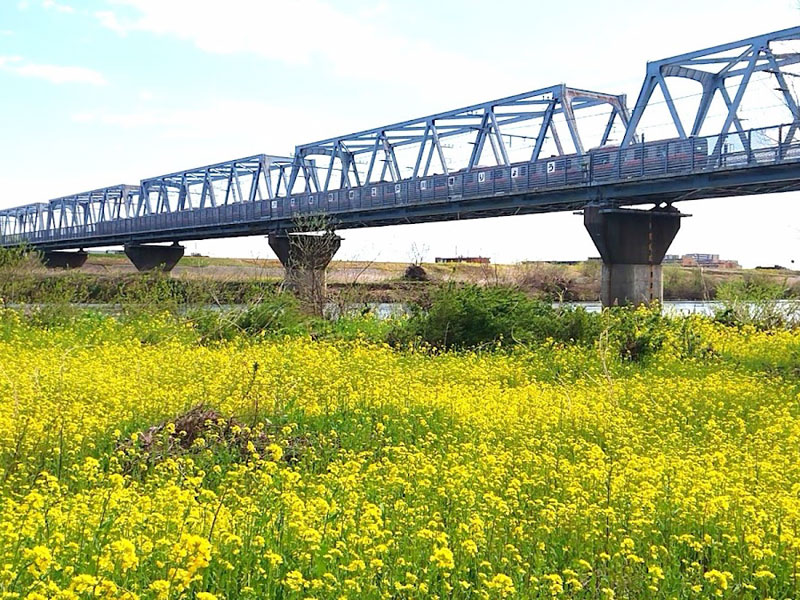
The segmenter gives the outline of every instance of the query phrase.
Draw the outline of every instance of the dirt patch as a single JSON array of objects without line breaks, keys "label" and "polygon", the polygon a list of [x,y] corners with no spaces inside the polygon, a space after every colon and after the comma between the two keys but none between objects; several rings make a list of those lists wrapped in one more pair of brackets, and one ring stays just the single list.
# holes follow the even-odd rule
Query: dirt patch
[{"label": "dirt patch", "polygon": [[235,459],[246,460],[252,457],[254,452],[263,457],[272,456],[276,459],[291,463],[299,460],[312,445],[312,440],[307,434],[281,438],[278,434],[281,427],[266,421],[252,427],[233,417],[226,417],[211,407],[201,405],[192,408],[174,419],[150,427],[131,436],[117,446],[129,460],[125,467],[127,471],[135,470],[136,466],[143,463],[154,464],[169,458],[200,452],[207,448],[214,452],[225,452]]}]

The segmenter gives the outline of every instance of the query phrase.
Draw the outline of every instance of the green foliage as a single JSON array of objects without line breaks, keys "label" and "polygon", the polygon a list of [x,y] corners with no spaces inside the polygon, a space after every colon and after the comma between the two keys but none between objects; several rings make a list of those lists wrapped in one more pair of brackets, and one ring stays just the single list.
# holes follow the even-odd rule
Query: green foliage
[{"label": "green foliage", "polygon": [[610,308],[604,314],[607,325],[608,338],[622,360],[634,362],[643,362],[658,352],[662,347],[667,337],[667,333],[670,323],[662,314],[659,306],[655,305],[651,308],[644,307],[636,309],[621,307]]},{"label": "green foliage", "polygon": [[58,302],[72,303],[111,304],[123,306],[132,311],[149,311],[176,310],[192,305],[215,304],[250,304],[258,301],[261,296],[277,289],[277,282],[258,279],[250,280],[218,280],[211,278],[174,278],[162,272],[153,272],[118,275],[99,275],[77,271],[46,273],[43,268],[23,262],[23,267],[0,269],[0,297],[9,302],[21,304],[38,304]]},{"label": "green foliage", "polygon": [[314,322],[312,334],[316,339],[361,340],[367,340],[377,343],[384,341],[396,324],[394,319],[381,318],[372,312],[348,315],[335,319],[318,319]]},{"label": "green foliage", "polygon": [[260,299],[244,308],[210,309],[206,307],[190,309],[185,316],[203,341],[231,340],[237,337],[249,337],[269,335],[309,335],[318,319],[303,312],[299,301],[292,295],[286,292],[276,292],[262,295]]},{"label": "green foliage", "polygon": [[665,298],[680,300],[703,300],[713,297],[715,293],[716,281],[712,278],[706,276],[702,268],[698,267],[689,268],[673,265],[664,265],[663,270],[663,285]]},{"label": "green foliage", "polygon": [[749,325],[764,330],[789,327],[797,323],[800,313],[800,308],[796,300],[792,301],[786,282],[778,282],[762,277],[751,276],[740,280],[733,280],[720,284],[717,290],[717,299],[721,304],[714,317],[720,322],[735,326]]},{"label": "green foliage", "polygon": [[256,335],[265,333],[280,334],[288,334],[307,333],[310,318],[301,311],[299,301],[292,295],[286,292],[281,292],[265,297],[259,302],[251,306],[237,318],[236,325],[242,331],[251,335]]},{"label": "green foliage", "polygon": [[474,285],[459,286],[451,284],[434,292],[429,306],[415,308],[409,319],[393,328],[389,335],[389,342],[398,346],[418,339],[436,348],[447,349],[476,348],[501,343],[527,343],[543,341],[549,339],[562,342],[589,342],[597,338],[601,321],[581,308],[555,308],[549,303],[531,299],[518,290],[504,287],[482,287]]},{"label": "green foliage", "polygon": [[713,351],[696,336],[689,319],[674,319],[662,315],[660,306],[632,308],[616,307],[592,314],[581,307],[555,307],[550,303],[532,299],[512,288],[450,285],[435,292],[427,306],[414,308],[409,319],[396,321],[388,332],[387,341],[397,347],[419,344],[442,350],[462,350],[518,345],[565,344],[588,347],[596,345],[607,349],[615,357],[624,362],[642,363],[659,354],[668,339],[674,339],[682,356],[702,359],[713,355]]},{"label": "green foliage", "polygon": [[18,267],[22,266],[29,261],[31,257],[35,254],[38,261],[38,254],[30,247],[24,244],[6,248],[0,248],[0,269],[5,269]]}]

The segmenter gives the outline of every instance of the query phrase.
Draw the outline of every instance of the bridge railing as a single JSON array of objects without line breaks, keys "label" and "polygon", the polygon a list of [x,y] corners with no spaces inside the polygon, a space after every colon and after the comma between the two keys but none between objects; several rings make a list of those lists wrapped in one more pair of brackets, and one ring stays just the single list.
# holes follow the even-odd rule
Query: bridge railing
[{"label": "bridge railing", "polygon": [[266,224],[270,221],[286,221],[301,215],[324,214],[333,216],[353,212],[368,212],[394,207],[453,202],[465,199],[488,198],[522,194],[533,195],[540,192],[584,186],[600,186],[647,179],[669,178],[705,172],[738,169],[800,161],[800,143],[796,123],[734,132],[724,136],[695,137],[638,143],[621,148],[607,147],[596,149],[585,154],[549,158],[506,166],[484,167],[398,181],[374,183],[359,187],[254,200],[213,207],[193,208],[166,213],[114,219],[87,225],[80,225],[51,229],[13,230],[12,211],[0,211],[0,245],[8,246],[25,242],[35,245],[74,240],[77,247],[83,241],[97,245],[97,241],[144,233],[174,232],[177,239],[188,238],[187,232],[202,234],[203,229],[241,224]]}]

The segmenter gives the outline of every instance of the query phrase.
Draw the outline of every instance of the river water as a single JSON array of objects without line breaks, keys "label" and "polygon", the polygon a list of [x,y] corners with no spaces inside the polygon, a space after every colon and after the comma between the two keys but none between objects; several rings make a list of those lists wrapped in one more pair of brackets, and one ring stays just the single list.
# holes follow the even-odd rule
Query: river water
[{"label": "river water", "polygon": [[[711,316],[723,308],[723,303],[715,301],[671,300],[662,302],[664,313],[670,315],[684,315],[697,314]],[[408,305],[401,303],[373,303],[368,306],[381,318],[387,318],[401,315],[408,312]],[[780,300],[776,303],[784,314],[790,314],[796,317],[800,316],[800,300]],[[600,312],[602,308],[601,303],[597,302],[576,302],[554,303],[554,307],[564,306],[571,307],[579,306],[592,313]],[[757,305],[753,303],[743,303],[751,310],[755,309]]]},{"label": "river water", "polygon": [[[712,316],[724,306],[721,302],[709,301],[671,300],[663,302],[663,311],[669,315],[685,315],[696,314]],[[368,303],[364,305],[356,305],[352,307],[353,311],[368,310],[374,313],[380,318],[389,318],[409,313],[409,305],[404,303]],[[780,300],[776,302],[784,314],[791,315],[795,319],[800,319],[800,300]],[[115,313],[120,310],[120,306],[112,304],[92,303],[90,304],[75,304],[75,308],[83,308],[102,312]],[[564,306],[569,307],[579,306],[592,313],[600,312],[602,308],[600,302],[566,302],[562,303],[553,303],[554,307]],[[218,310],[245,309],[246,305],[228,304],[224,305],[207,305],[203,308]],[[26,310],[38,308],[38,304],[13,304],[8,307]],[[335,317],[338,307],[332,303],[326,307],[325,312],[327,316]],[[745,303],[752,311],[759,306],[752,303]],[[191,308],[201,308],[197,306]]]}]

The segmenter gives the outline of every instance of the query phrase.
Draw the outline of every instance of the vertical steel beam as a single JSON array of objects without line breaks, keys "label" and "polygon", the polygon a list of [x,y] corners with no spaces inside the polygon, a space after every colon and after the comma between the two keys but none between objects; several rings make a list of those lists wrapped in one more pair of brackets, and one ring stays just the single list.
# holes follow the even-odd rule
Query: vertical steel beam
[{"label": "vertical steel beam", "polygon": [[422,159],[428,139],[430,129],[429,125],[426,125],[415,163],[412,177],[414,178],[418,177],[420,167]]},{"label": "vertical steel beam", "polygon": [[718,86],[716,78],[711,78],[702,82],[703,88],[702,94],[690,135],[695,136],[699,135],[706,118],[709,109],[718,88]]},{"label": "vertical steel beam", "polygon": [[545,140],[546,140],[547,132],[550,128],[554,111],[558,101],[554,97],[547,106],[543,118],[534,146],[531,156],[531,161],[535,161],[538,160]]},{"label": "vertical steel beam", "polygon": [[502,164],[506,166],[510,164],[507,151],[504,144],[493,107],[490,111],[491,126],[496,139],[499,152],[502,159]]},{"label": "vertical steel beam", "polygon": [[733,101],[729,108],[728,112],[715,147],[713,155],[719,157],[721,152],[722,146],[726,138],[731,125],[736,117],[743,96],[756,65],[761,48],[754,45],[752,48],[752,55],[745,70]]},{"label": "vertical steel beam", "polygon": [[585,153],[581,139],[578,130],[572,104],[572,98],[568,96],[561,98],[561,106],[573,143],[576,153],[582,155]]},{"label": "vertical steel beam", "polygon": [[432,120],[429,125],[432,135],[433,143],[437,150],[444,174],[449,175],[448,167],[447,166],[445,157],[438,133],[435,123]]},{"label": "vertical steel beam", "polygon": [[621,146],[627,146],[635,141],[636,130],[641,120],[643,113],[649,102],[656,85],[656,76],[651,70],[656,69],[660,75],[660,68],[657,66],[652,66],[648,63],[648,71],[644,82],[638,97],[625,134],[622,141]]},{"label": "vertical steel beam", "polygon": [[486,137],[486,132],[489,120],[488,113],[485,111],[482,118],[475,141],[467,169],[468,172],[477,166],[481,157]]},{"label": "vertical steel beam", "polygon": [[672,97],[663,75],[660,71],[657,77],[659,86],[661,90],[668,108],[674,124],[676,127],[679,138],[684,139],[687,137],[681,120],[676,108]]}]

